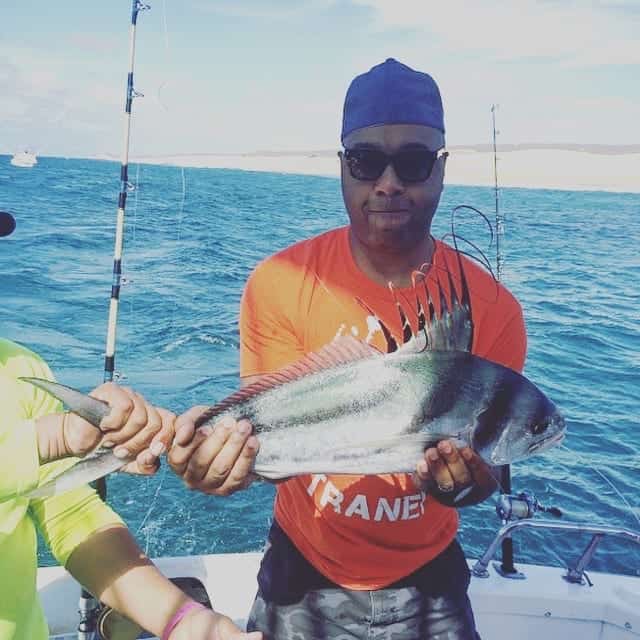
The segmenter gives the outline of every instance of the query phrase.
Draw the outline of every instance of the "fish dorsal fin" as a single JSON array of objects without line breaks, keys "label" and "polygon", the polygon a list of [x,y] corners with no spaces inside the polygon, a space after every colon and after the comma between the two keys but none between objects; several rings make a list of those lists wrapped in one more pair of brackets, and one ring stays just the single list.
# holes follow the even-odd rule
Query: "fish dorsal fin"
[{"label": "fish dorsal fin", "polygon": [[224,413],[233,406],[266,391],[323,370],[369,358],[383,354],[373,346],[350,336],[340,336],[317,351],[307,354],[297,361],[283,368],[276,372],[265,375],[255,382],[235,392],[220,402],[207,409],[196,421],[196,427],[202,426],[213,418]]},{"label": "fish dorsal fin", "polygon": [[412,337],[398,348],[397,353],[408,354],[412,354],[421,353],[429,348],[426,333],[422,332]]}]

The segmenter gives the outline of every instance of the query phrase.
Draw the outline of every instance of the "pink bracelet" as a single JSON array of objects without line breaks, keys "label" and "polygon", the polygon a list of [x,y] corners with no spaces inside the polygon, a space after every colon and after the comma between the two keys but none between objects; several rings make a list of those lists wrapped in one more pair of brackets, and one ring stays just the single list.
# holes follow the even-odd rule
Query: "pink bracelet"
[{"label": "pink bracelet", "polygon": [[172,617],[166,626],[161,636],[161,640],[168,640],[171,634],[180,621],[191,611],[194,609],[205,609],[206,607],[200,603],[195,601],[189,601],[179,608]]}]

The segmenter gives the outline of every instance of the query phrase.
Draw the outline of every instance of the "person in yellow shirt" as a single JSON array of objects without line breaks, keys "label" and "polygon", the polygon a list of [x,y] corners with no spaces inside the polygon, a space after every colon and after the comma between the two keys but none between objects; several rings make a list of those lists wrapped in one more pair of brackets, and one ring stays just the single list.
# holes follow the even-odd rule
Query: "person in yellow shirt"
[{"label": "person in yellow shirt", "polygon": [[[234,638],[258,640],[262,634],[242,634],[229,618],[196,603],[164,576],[143,553],[119,516],[88,486],[44,499],[12,498],[49,480],[99,444],[112,443],[116,454],[137,454],[135,461],[127,465],[126,471],[145,474],[153,473],[158,468],[158,457],[169,446],[174,433],[174,414],[155,407],[134,391],[109,383],[99,386],[91,394],[108,403],[112,410],[97,429],[76,415],[63,413],[60,402],[19,378],[26,376],[54,379],[43,359],[22,345],[0,338],[0,640],[44,640],[49,634],[36,589],[37,555],[36,526],[40,530],[53,555],[78,581],[103,602],[165,640],[195,639],[202,640],[222,640]],[[12,216],[0,211],[0,237],[9,235],[15,227]]]}]

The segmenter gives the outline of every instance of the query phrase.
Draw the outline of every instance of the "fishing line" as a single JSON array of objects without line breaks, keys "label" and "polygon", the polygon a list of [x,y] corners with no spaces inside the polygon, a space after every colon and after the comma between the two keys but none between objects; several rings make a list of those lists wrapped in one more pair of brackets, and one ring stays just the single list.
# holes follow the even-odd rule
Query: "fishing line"
[{"label": "fishing line", "polygon": [[[466,256],[485,267],[490,273],[494,281],[498,281],[492,269],[492,267],[488,260],[480,248],[473,242],[460,235],[455,235],[451,233],[447,233],[440,239],[445,243],[448,239],[452,239],[454,243],[456,252]],[[479,259],[476,255],[472,253],[459,248],[457,245],[457,240],[461,240],[483,255],[484,260]]]},{"label": "fishing line", "polygon": [[[585,462],[595,465],[618,467],[636,471],[640,466],[640,456],[625,456],[629,459],[625,460],[616,459],[612,460],[605,456],[595,453],[580,453],[579,463],[583,464]],[[552,458],[554,462],[557,462],[566,466],[575,466],[576,462],[576,452],[570,449],[565,445],[558,445],[545,454],[547,457]],[[569,454],[568,459],[562,455],[562,452]]]},{"label": "fishing line", "polygon": [[[178,221],[177,238],[177,242],[178,248],[175,255],[175,262],[174,266],[176,271],[179,270],[181,264],[183,264],[181,259],[182,245],[182,226],[184,214],[184,207],[186,199],[186,179],[184,167],[180,167],[181,173],[181,179],[182,189],[179,209],[177,217]],[[174,304],[173,304],[170,324],[171,344],[176,343],[176,315],[178,308],[178,302],[174,297]]]},{"label": "fishing line", "polygon": [[[492,246],[494,238],[494,231],[491,222],[485,214],[477,208],[470,205],[458,205],[452,209],[451,216],[451,236],[454,241],[454,245],[457,251],[456,237],[459,237],[470,244],[472,244],[463,237],[455,233],[455,217],[458,211],[463,209],[472,211],[480,216],[485,221],[490,233],[489,249]],[[487,268],[491,269],[489,260],[484,253],[479,249],[477,249],[481,255]]]},{"label": "fishing line", "polygon": [[[449,265],[445,255],[444,265],[433,263],[430,264],[429,269],[425,272],[420,270],[425,282],[430,282],[437,285],[440,284],[440,276],[444,274],[451,278],[458,287],[462,287],[462,279],[460,275],[455,273]],[[481,292],[467,280],[467,285],[469,293],[473,293],[475,297],[489,304],[494,304],[498,298],[498,281],[490,270],[490,274],[496,284],[495,290],[496,294],[493,298],[489,298]],[[456,249],[455,252],[468,257],[478,262],[477,257],[460,249]],[[459,239],[463,240],[481,252],[474,244],[461,236],[457,236]],[[451,236],[447,233],[442,239],[443,240]]]},{"label": "fishing line", "polygon": [[[640,516],[636,513],[637,509],[632,506],[625,497],[604,473],[599,469],[595,465],[590,468],[596,473],[609,485],[624,504],[640,526]],[[573,454],[573,452],[565,445],[559,445],[559,448],[567,451]]]},{"label": "fishing line", "polygon": [[634,509],[625,497],[602,471],[595,467],[592,467],[592,470],[596,472],[613,490],[625,505],[628,509],[631,514],[640,526],[640,518],[636,512],[638,509]]},{"label": "fishing line", "polygon": [[[183,249],[181,243],[187,187],[184,167],[179,167],[181,179],[181,189],[180,202],[176,219],[176,223],[171,225],[172,230],[176,228],[175,235],[178,248],[170,260],[172,267],[172,272],[179,272],[181,264],[181,253]],[[136,535],[145,530],[145,553],[149,552],[153,528],[145,526],[150,519],[157,504],[167,476],[167,463],[165,462],[160,473],[155,475],[157,484],[147,510],[138,527]],[[169,42],[168,24],[166,2],[163,0],[162,7],[162,30],[164,42],[165,62],[163,70],[166,74],[168,62],[172,54]],[[169,83],[165,78],[159,85],[156,93],[157,101],[161,108],[164,116],[168,122],[168,127],[173,126],[175,122],[170,109],[163,101],[162,92]],[[173,345],[177,340],[177,328],[176,324],[178,305],[178,300],[174,296],[168,332],[168,343]],[[133,240],[135,243],[136,230],[138,225],[137,210],[138,173],[136,177],[136,196],[134,214]],[[171,202],[166,198],[162,198],[167,204],[171,209]],[[150,230],[157,230],[157,225],[149,225]]]},{"label": "fishing line", "polygon": [[[467,256],[480,264],[489,271],[495,281],[498,281],[490,262],[483,250],[478,247],[475,243],[456,233],[455,228],[455,217],[457,212],[462,209],[472,211],[477,214],[485,221],[490,233],[490,237],[488,249],[492,246],[494,238],[494,231],[491,223],[487,216],[477,208],[470,205],[458,205],[452,209],[451,216],[451,232],[444,235],[442,238],[443,242],[450,237],[453,242],[455,250]],[[480,257],[462,250],[458,246],[458,240],[461,240],[472,247],[476,252],[480,254]]]},{"label": "fishing line", "polygon": [[[179,209],[177,215],[177,235],[176,239],[178,248],[172,261],[173,267],[173,271],[178,272],[182,263],[181,259],[182,245],[181,245],[184,214],[184,208],[186,200],[186,177],[184,167],[179,167],[181,176],[181,192]],[[164,41],[165,65],[165,71],[173,54],[170,46],[169,39],[166,0],[163,0],[162,7],[162,26]],[[169,83],[168,80],[163,80],[159,85],[157,93],[158,102],[165,112],[165,116],[171,125],[175,124],[175,118],[172,118],[171,110],[164,104],[161,97],[161,93]],[[176,341],[176,318],[178,307],[178,301],[174,297],[174,303],[172,308],[169,332],[170,338],[169,343],[173,345]]]},{"label": "fishing line", "polygon": [[140,163],[137,163],[136,168],[136,173],[134,194],[133,221],[133,227],[132,232],[133,236],[132,238],[132,242],[136,242],[137,219],[138,207],[139,176],[140,168]]},{"label": "fishing line", "polygon": [[[165,66],[169,59],[170,45],[169,47],[168,24],[167,19],[166,4],[165,0],[163,0],[162,9],[162,14],[165,56]],[[161,93],[166,85],[168,85],[168,81],[166,79],[160,83],[156,94],[158,102],[165,111],[169,114],[169,109],[164,104],[161,98]]]},{"label": "fishing line", "polygon": [[165,51],[169,52],[169,43],[168,30],[167,21],[166,4],[166,0],[163,0],[162,7],[163,25],[163,29],[165,40]]},{"label": "fishing line", "polygon": [[[140,164],[137,162],[135,179],[134,183],[130,186],[129,190],[133,192],[133,220],[131,224],[127,223],[127,229],[131,226],[132,243],[135,247],[136,241],[136,234],[138,226],[138,202],[139,182]],[[130,324],[135,322],[135,304],[133,298],[130,296],[125,298],[127,305],[129,320]],[[114,371],[114,378],[118,381],[127,380],[127,375],[122,371]],[[124,274],[121,278],[121,287],[127,286],[133,283],[133,280]],[[130,341],[124,344],[126,354],[130,354]]]},{"label": "fishing line", "polygon": [[[150,515],[156,504],[167,474],[167,464],[162,465],[161,475],[149,507],[138,527],[135,536],[137,537],[143,529]],[[145,544],[145,554],[149,554],[150,540],[151,534],[149,529],[146,529]]]},{"label": "fishing line", "polygon": [[[336,305],[342,309],[346,317],[349,317],[350,313],[345,303],[336,296],[321,278],[314,269],[313,274],[314,278],[327,295],[331,297]],[[368,316],[374,318],[376,323],[375,330],[383,331],[381,321],[375,313],[370,310],[369,311],[372,315]],[[342,323],[333,339],[335,339],[342,335],[343,330],[346,330],[349,334],[353,335],[353,331],[348,330],[346,324]],[[372,336],[372,327],[368,327],[369,333],[363,341],[369,344]],[[354,301],[358,302],[357,297]]]}]

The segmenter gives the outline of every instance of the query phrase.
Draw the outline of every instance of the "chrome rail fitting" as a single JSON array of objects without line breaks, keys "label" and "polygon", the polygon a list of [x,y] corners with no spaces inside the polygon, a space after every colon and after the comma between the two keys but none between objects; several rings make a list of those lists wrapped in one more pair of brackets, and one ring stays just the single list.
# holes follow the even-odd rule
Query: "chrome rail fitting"
[{"label": "chrome rail fitting", "polygon": [[623,538],[640,545],[640,533],[626,529],[606,526],[594,526],[584,523],[568,523],[548,521],[535,521],[527,519],[506,523],[497,533],[495,537],[483,555],[474,565],[472,569],[473,576],[481,578],[489,578],[487,567],[503,540],[512,536],[514,531],[524,528],[558,530],[568,532],[589,534],[593,536],[591,540],[574,566],[569,566],[564,577],[568,582],[579,584],[585,584],[585,571],[591,561],[602,538],[608,536]]}]

